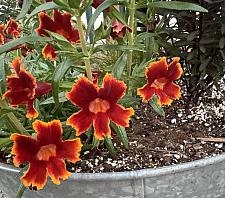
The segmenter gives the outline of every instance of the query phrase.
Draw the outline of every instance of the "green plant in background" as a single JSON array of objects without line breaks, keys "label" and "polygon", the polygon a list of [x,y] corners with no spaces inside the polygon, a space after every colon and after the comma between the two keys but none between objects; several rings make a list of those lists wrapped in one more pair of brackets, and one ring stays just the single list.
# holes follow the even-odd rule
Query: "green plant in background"
[{"label": "green plant in background", "polygon": [[4,23],[10,18],[16,18],[18,16],[20,9],[17,4],[17,0],[0,0],[0,22]]}]

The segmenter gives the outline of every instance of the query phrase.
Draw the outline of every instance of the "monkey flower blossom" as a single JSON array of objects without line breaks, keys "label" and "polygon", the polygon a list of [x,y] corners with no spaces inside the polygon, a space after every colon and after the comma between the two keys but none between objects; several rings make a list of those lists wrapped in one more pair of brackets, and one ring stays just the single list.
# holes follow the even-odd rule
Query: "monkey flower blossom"
[{"label": "monkey flower blossom", "polygon": [[150,63],[149,67],[146,70],[146,72],[147,84],[137,90],[137,94],[141,96],[143,99],[143,101],[147,101],[151,99],[155,94],[159,97],[157,102],[160,106],[163,105],[169,105],[171,104],[173,100],[181,98],[180,87],[173,82],[174,80],[178,80],[182,74],[184,72],[183,71],[179,62],[180,58],[179,57],[175,57],[172,62],[168,65],[166,61],[166,57],[163,57],[158,61]]},{"label": "monkey flower blossom", "polygon": [[15,20],[11,19],[9,19],[8,23],[7,21],[6,29],[6,33],[17,38],[21,36],[20,35],[21,30],[18,24]]},{"label": "monkey flower blossom", "polygon": [[[80,38],[78,30],[76,28],[72,27],[71,20],[71,14],[67,13],[61,14],[58,10],[54,10],[53,13],[53,18],[51,18],[48,14],[44,12],[40,12],[39,14],[39,18],[40,22],[39,28],[36,29],[36,32],[40,35],[49,37],[49,35],[47,31],[50,31],[58,34],[62,36],[68,40],[69,41],[74,43],[78,43]],[[55,52],[54,48],[48,44],[47,44],[42,52],[44,57],[46,58],[47,57],[51,59],[49,60],[55,60],[52,58],[56,55]]]},{"label": "monkey flower blossom", "polygon": [[134,113],[133,108],[128,108],[126,109],[117,103],[120,98],[122,98],[126,90],[126,86],[123,81],[119,81],[114,78],[109,74],[106,74],[103,80],[103,84],[101,88],[97,87],[94,83],[90,82],[86,77],[81,77],[73,86],[71,91],[67,94],[67,98],[75,105],[79,106],[82,109],[67,119],[67,124],[71,125],[76,131],[76,135],[79,136],[90,128],[93,122],[94,130],[94,134],[97,139],[101,140],[105,137],[110,137],[111,135],[110,125],[110,120],[123,127],[129,127],[129,119]]},{"label": "monkey flower blossom", "polygon": [[21,104],[27,105],[26,106],[28,111],[27,112],[26,117],[30,119],[38,117],[38,113],[34,107],[34,103],[35,99],[39,96],[41,96],[51,91],[51,84],[43,82],[36,82],[36,80],[34,76],[23,68],[21,67],[22,61],[19,56],[12,61],[12,66],[15,71],[15,74],[11,74],[11,75],[7,77],[7,91],[4,93],[3,98],[4,99],[7,97],[9,100],[9,104],[16,107]]},{"label": "monkey flower blossom", "polygon": [[16,167],[24,163],[29,163],[29,168],[20,179],[25,187],[36,187],[38,190],[43,188],[47,181],[47,177],[50,176],[53,182],[58,185],[60,184],[60,179],[65,180],[72,174],[66,170],[66,165],[64,159],[65,159],[73,163],[79,161],[79,154],[81,150],[82,144],[79,138],[62,141],[62,128],[61,124],[59,120],[54,120],[48,123],[37,120],[33,124],[33,128],[37,134],[35,138],[28,136],[15,133],[11,135],[10,139],[14,142],[12,149],[12,155],[14,155],[13,162]]},{"label": "monkey flower blossom", "polygon": [[132,32],[131,28],[128,26],[123,24],[117,20],[113,20],[112,25],[110,36],[111,34],[111,36],[114,40],[118,38],[123,38],[125,36],[126,32],[127,29],[130,32]]}]

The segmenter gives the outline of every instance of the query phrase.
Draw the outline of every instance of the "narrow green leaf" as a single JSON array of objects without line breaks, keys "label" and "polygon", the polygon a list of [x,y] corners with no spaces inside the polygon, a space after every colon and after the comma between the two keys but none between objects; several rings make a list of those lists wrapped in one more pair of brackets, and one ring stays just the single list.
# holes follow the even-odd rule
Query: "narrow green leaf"
[{"label": "narrow green leaf", "polygon": [[116,125],[115,123],[111,122],[110,125],[116,133],[118,136],[120,140],[123,144],[126,149],[130,148],[129,147],[127,134],[125,128],[121,127]]},{"label": "narrow green leaf", "polygon": [[165,112],[163,108],[157,104],[157,98],[155,95],[149,102],[149,103],[156,112],[157,113],[162,116],[165,117]]},{"label": "narrow green leaf", "polygon": [[16,39],[1,46],[0,49],[0,54],[4,53],[15,47],[25,43],[33,43],[38,41],[43,42],[51,41],[51,39],[46,37],[43,37],[35,35],[30,35],[32,36],[25,36],[18,39]]},{"label": "narrow green leaf", "polygon": [[19,133],[27,135],[29,134],[18,119],[17,118],[12,112],[9,113],[4,116],[5,120],[6,118],[6,123],[5,123],[9,131],[13,133]]},{"label": "narrow green leaf", "polygon": [[42,11],[50,10],[55,9],[57,9],[61,7],[53,2],[48,2],[43,4],[42,4],[34,9],[30,14],[28,17],[28,19]]},{"label": "narrow green leaf", "polygon": [[86,35],[89,35],[96,20],[102,11],[109,7],[117,2],[117,0],[106,0],[99,6],[98,7],[92,16],[88,24],[87,29]]},{"label": "narrow green leaf", "polygon": [[122,12],[121,14],[114,6],[111,7],[111,11],[113,18],[114,18],[118,19],[120,22],[126,25],[127,25],[127,23],[123,15],[122,16]]},{"label": "narrow green leaf", "polygon": [[[51,97],[42,102],[39,104],[41,105],[54,104],[55,102],[53,97]],[[59,103],[62,103],[68,100],[67,99],[65,96],[65,92],[61,92],[58,94],[59,98]]]},{"label": "narrow green leaf", "polygon": [[148,7],[155,8],[169,9],[178,10],[187,10],[199,12],[208,12],[208,10],[203,7],[196,4],[187,2],[173,1],[158,1],[154,2],[150,2],[147,4],[140,4],[136,7],[139,8],[144,8],[148,6]]},{"label": "narrow green leaf", "polygon": [[91,149],[97,148],[99,146],[100,142],[97,138],[94,137],[96,136],[93,136]]},{"label": "narrow green leaf", "polygon": [[74,62],[72,60],[68,59],[67,60],[61,63],[55,70],[52,77],[52,91],[55,104],[55,107],[53,111],[54,112],[58,110],[60,104],[59,97],[59,83],[61,79],[62,81],[62,79],[68,70],[72,65]]},{"label": "narrow green leaf", "polygon": [[107,44],[109,45],[98,45],[95,49],[96,53],[98,51],[104,50],[102,51],[107,50],[111,50],[115,51],[113,50],[127,51],[131,50],[136,51],[146,52],[144,45],[135,45],[131,46],[125,45],[113,45]]},{"label": "narrow green leaf", "polygon": [[16,20],[22,19],[28,12],[32,4],[33,0],[23,0],[23,3],[21,11],[17,17]]},{"label": "narrow green leaf", "polygon": [[22,198],[23,195],[26,189],[26,187],[22,184],[24,183],[21,183],[18,190],[16,197],[17,198]]},{"label": "narrow green leaf", "polygon": [[114,158],[116,156],[116,152],[114,148],[114,146],[112,142],[111,138],[109,138],[105,137],[104,140],[105,140],[105,144],[107,148],[107,150],[108,150],[110,155]]},{"label": "narrow green leaf", "polygon": [[12,141],[10,139],[9,137],[3,137],[5,138],[0,138],[0,149]]},{"label": "narrow green leaf", "polygon": [[113,67],[112,71],[113,77],[114,75],[117,79],[121,79],[122,74],[127,63],[127,54],[125,51],[119,58],[113,66],[112,69]]}]

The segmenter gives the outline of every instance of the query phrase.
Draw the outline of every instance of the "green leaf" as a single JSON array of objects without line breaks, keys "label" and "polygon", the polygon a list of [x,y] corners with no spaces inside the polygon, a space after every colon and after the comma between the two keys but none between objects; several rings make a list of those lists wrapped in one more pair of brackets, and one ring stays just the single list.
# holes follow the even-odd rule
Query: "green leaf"
[{"label": "green leaf", "polygon": [[196,4],[187,2],[173,1],[158,1],[156,2],[150,2],[147,4],[140,4],[136,7],[139,8],[144,8],[148,6],[151,8],[160,8],[165,9],[182,10],[187,10],[199,12],[208,12],[208,10],[204,8],[203,7]]},{"label": "green leaf", "polygon": [[17,198],[22,198],[23,195],[26,189],[26,187],[22,184],[24,183],[21,183],[18,190],[16,197]]},{"label": "green leaf", "polygon": [[115,123],[111,122],[110,125],[116,133],[118,136],[120,140],[123,144],[126,149],[130,148],[129,147],[127,134],[125,128],[121,127],[116,125]]},{"label": "green leaf", "polygon": [[162,107],[158,105],[157,101],[157,97],[155,95],[149,102],[149,103],[156,112],[157,113],[161,116],[165,117],[165,113],[163,108]]},{"label": "green leaf", "polygon": [[100,142],[94,135],[93,137],[91,146],[91,150],[98,147],[100,143]]},{"label": "green leaf", "polygon": [[22,8],[20,13],[17,17],[16,20],[22,19],[28,12],[32,4],[33,0],[23,0],[23,3]]},{"label": "green leaf", "polygon": [[117,2],[117,0],[106,0],[99,6],[98,7],[92,16],[88,24],[87,29],[86,35],[89,35],[95,22],[102,11],[109,7]]},{"label": "green leaf", "polygon": [[28,17],[28,19],[42,11],[50,10],[55,9],[57,9],[61,7],[53,2],[48,2],[43,4],[42,4],[34,9],[30,14]]},{"label": "green leaf", "polygon": [[6,125],[9,131],[13,133],[19,133],[27,135],[29,134],[18,119],[17,118],[11,111],[10,113],[9,113],[4,116],[5,122]]},{"label": "green leaf", "polygon": [[6,145],[11,142],[10,138],[8,137],[3,137],[5,138],[0,138],[0,149],[4,147]]},{"label": "green leaf", "polygon": [[111,11],[113,18],[115,18],[119,20],[119,21],[125,25],[127,25],[127,23],[123,15],[113,6],[109,9],[111,9]]},{"label": "green leaf", "polygon": [[118,50],[123,51],[131,51],[129,50],[137,51],[146,52],[145,48],[144,50],[144,45],[134,45],[130,46],[126,45],[113,45],[107,44],[109,45],[98,45],[95,49],[96,53],[98,51],[103,51],[108,50],[108,51],[112,50],[114,51]]},{"label": "green leaf", "polygon": [[4,53],[12,49],[13,48],[25,43],[33,43],[38,41],[43,42],[51,41],[52,40],[46,37],[43,37],[35,35],[30,35],[32,36],[25,36],[18,39],[12,40],[12,41],[5,44],[0,47],[0,54]]},{"label": "green leaf", "polygon": [[[67,101],[67,98],[65,96],[65,92],[61,92],[58,94],[59,98],[59,103],[62,103]],[[39,104],[41,105],[54,104],[55,102],[53,97],[51,97],[42,102]]]},{"label": "green leaf", "polygon": [[125,51],[119,58],[113,66],[112,69],[113,67],[112,71],[113,77],[114,75],[117,79],[121,79],[122,74],[127,63],[127,54]]},{"label": "green leaf", "polygon": [[110,155],[114,158],[116,156],[116,152],[114,148],[114,146],[112,142],[111,138],[109,138],[105,137],[104,140],[105,140],[105,144],[107,148],[107,150],[108,150]]},{"label": "green leaf", "polygon": [[66,60],[59,65],[55,70],[52,77],[52,91],[55,104],[55,107],[53,111],[54,112],[58,110],[60,104],[59,97],[59,83],[61,79],[62,81],[62,79],[68,70],[74,63],[72,60],[68,59]]}]

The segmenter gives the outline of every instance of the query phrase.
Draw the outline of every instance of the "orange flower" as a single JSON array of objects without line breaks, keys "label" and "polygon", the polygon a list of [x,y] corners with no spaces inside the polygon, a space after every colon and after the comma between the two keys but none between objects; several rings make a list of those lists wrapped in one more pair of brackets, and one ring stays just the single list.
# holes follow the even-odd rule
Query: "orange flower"
[{"label": "orange flower", "polygon": [[3,45],[5,42],[5,38],[4,31],[6,27],[4,24],[1,24],[0,27],[0,45]]},{"label": "orange flower", "polygon": [[37,97],[45,94],[51,91],[51,86],[49,83],[41,82],[36,82],[36,80],[32,74],[28,72],[23,68],[21,68],[22,61],[21,60],[19,56],[12,61],[12,65],[15,71],[15,74],[13,74],[7,77],[7,89],[8,89],[3,96],[3,99],[8,98],[9,100],[10,105],[16,107],[21,104],[27,105],[26,106],[28,110],[26,116],[28,119],[35,118],[38,116],[38,113],[34,107],[34,102],[36,98]]},{"label": "orange flower", "polygon": [[166,61],[166,57],[163,57],[158,61],[150,63],[149,67],[146,70],[147,84],[146,84],[141,88],[137,89],[137,94],[141,96],[143,99],[143,101],[147,101],[151,99],[155,94],[159,97],[158,101],[157,101],[160,106],[163,105],[169,105],[172,103],[173,99],[179,99],[181,95],[180,91],[180,87],[173,82],[174,80],[178,80],[181,76],[183,72],[183,71],[179,62],[180,58],[179,57],[175,57],[172,62],[168,65]]},{"label": "orange flower", "polygon": [[126,86],[123,81],[119,81],[114,78],[110,75],[106,74],[103,80],[103,84],[101,88],[97,87],[85,77],[81,77],[73,87],[71,91],[67,94],[67,98],[75,105],[79,106],[81,109],[80,111],[74,114],[67,119],[67,124],[71,125],[76,131],[76,135],[79,136],[90,128],[93,122],[94,130],[94,134],[96,138],[102,140],[104,136],[109,137],[111,136],[111,131],[109,126],[110,120],[123,127],[129,127],[129,118],[134,114],[134,110],[131,108],[126,109],[117,103],[120,98],[122,98],[126,90]]},{"label": "orange flower", "polygon": [[45,30],[51,31],[61,35],[67,39],[68,41],[76,43],[79,42],[79,34],[78,30],[72,27],[71,22],[71,15],[68,13],[61,14],[58,10],[54,10],[53,13],[53,19],[50,17],[44,12],[40,12],[39,15],[40,25],[38,29],[36,29],[36,30],[38,34],[43,36],[44,35],[49,37],[49,35]]},{"label": "orange flower", "polygon": [[7,26],[6,31],[6,33],[17,38],[20,37],[20,32],[21,30],[18,24],[15,20],[11,19],[9,19],[9,21],[7,23],[6,28]]},{"label": "orange flower", "polygon": [[42,54],[45,59],[49,59],[48,58],[52,61],[54,61],[54,60],[56,56],[56,54],[55,50],[51,45],[47,44],[46,44],[42,51]]},{"label": "orange flower", "polygon": [[29,167],[25,174],[20,178],[23,183],[26,187],[32,186],[33,187],[37,187],[38,190],[43,188],[47,181],[47,177],[50,176],[54,184],[60,185],[60,179],[65,180],[72,174],[66,170],[66,165],[64,159],[65,159],[73,163],[79,161],[79,154],[81,150],[82,144],[79,138],[63,141],[62,140],[62,128],[61,124],[59,120],[54,120],[48,123],[37,120],[33,124],[33,128],[37,134],[36,138],[32,138],[32,137],[15,133],[11,135],[11,139],[14,143],[12,149],[12,155],[14,155],[13,162],[15,166],[25,163],[29,163]]},{"label": "orange flower", "polygon": [[111,36],[114,40],[118,38],[123,38],[125,36],[126,32],[127,29],[130,32],[132,32],[131,28],[128,26],[121,23],[117,20],[113,20],[112,25],[110,36],[111,34]]}]

